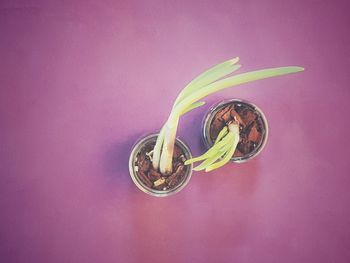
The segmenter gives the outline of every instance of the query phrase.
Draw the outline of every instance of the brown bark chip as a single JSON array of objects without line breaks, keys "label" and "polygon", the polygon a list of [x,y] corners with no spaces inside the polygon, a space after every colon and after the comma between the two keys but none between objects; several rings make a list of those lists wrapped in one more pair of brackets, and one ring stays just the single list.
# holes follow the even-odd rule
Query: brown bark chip
[{"label": "brown bark chip", "polygon": [[137,168],[136,174],[144,185],[152,189],[159,190],[170,190],[177,187],[178,185],[182,183],[189,167],[185,166],[184,163],[185,159],[183,150],[176,144],[174,148],[173,163],[173,173],[169,175],[163,175],[158,171],[153,168],[152,163],[148,155],[153,150],[155,143],[153,142],[143,146],[137,156],[135,164]]},{"label": "brown bark chip", "polygon": [[239,122],[240,126],[240,141],[234,154],[234,157],[243,157],[251,153],[257,149],[261,145],[263,137],[263,131],[262,127],[263,123],[262,117],[260,115],[253,107],[244,103],[236,102],[232,102],[231,104],[223,106],[222,108],[218,110],[211,122],[210,127],[209,134],[212,141],[215,141],[219,133],[225,125],[229,122],[235,120]]}]

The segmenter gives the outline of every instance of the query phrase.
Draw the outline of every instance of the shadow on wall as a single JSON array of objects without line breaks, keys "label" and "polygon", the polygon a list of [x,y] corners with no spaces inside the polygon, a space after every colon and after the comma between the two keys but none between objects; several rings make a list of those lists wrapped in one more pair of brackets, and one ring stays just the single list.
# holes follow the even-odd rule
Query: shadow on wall
[{"label": "shadow on wall", "polygon": [[128,136],[123,142],[114,144],[110,146],[106,153],[105,158],[105,164],[106,174],[108,178],[110,184],[117,186],[119,190],[120,189],[126,190],[130,188],[133,184],[129,174],[128,165],[130,153],[135,142],[146,133],[139,133],[134,135]]}]

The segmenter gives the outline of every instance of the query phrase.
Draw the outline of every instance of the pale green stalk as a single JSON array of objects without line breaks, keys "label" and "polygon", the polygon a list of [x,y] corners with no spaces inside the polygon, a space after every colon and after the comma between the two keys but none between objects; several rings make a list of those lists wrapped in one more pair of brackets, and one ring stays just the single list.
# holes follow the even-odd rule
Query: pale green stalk
[{"label": "pale green stalk", "polygon": [[[239,122],[231,122],[221,130],[219,134],[224,137],[220,140],[217,140],[215,144],[205,153],[199,157],[193,158],[185,162],[185,165],[202,160],[204,160],[200,165],[194,168],[195,171],[211,169],[217,168],[227,163],[233,155],[239,141]],[[225,130],[228,133],[225,135],[223,135]],[[230,158],[227,157],[230,153]]]},{"label": "pale green stalk", "polygon": [[176,117],[170,121],[168,120],[165,125],[165,131],[163,144],[161,154],[159,167],[162,174],[170,174],[172,171],[172,160],[175,143],[176,137],[176,133],[179,120],[179,117]]},{"label": "pale green stalk", "polygon": [[228,131],[228,130],[227,126],[224,126],[224,127],[219,133],[214,143],[215,144],[217,143],[223,138],[227,135]]},{"label": "pale green stalk", "polygon": [[199,165],[193,168],[194,171],[199,171],[204,169],[208,166],[209,166],[215,162],[225,154],[225,152],[218,151],[220,152],[217,152],[212,156],[206,159]]},{"label": "pale green stalk", "polygon": [[284,75],[299,72],[305,70],[300,67],[281,67],[279,68],[273,68],[260,70],[244,73],[219,80],[204,87],[194,92],[185,98],[179,103],[176,106],[173,110],[171,114],[175,116],[182,112],[184,108],[186,108],[194,102],[204,98],[205,97],[218,91],[234,86],[262,79]]},{"label": "pale green stalk", "polygon": [[[158,170],[161,156],[161,150],[163,145],[165,132],[165,124],[160,131],[158,136],[157,139],[155,146],[153,150],[153,154],[152,163],[153,167]],[[200,102],[196,102],[192,104],[186,109],[181,113],[181,116],[186,113],[192,110],[205,104],[204,100]]]},{"label": "pale green stalk", "polygon": [[239,65],[235,65],[239,60],[238,56],[235,58],[231,59],[217,65],[209,69],[198,76],[187,85],[179,94],[174,104],[174,106],[178,104],[181,100],[185,98],[194,91],[211,83],[232,73],[237,70],[242,66]]},{"label": "pale green stalk", "polygon": [[230,60],[213,67],[214,68],[208,70],[195,79],[180,93],[175,102],[171,113],[168,120],[162,129],[156,143],[154,151],[153,166],[157,169],[159,165],[162,174],[167,174],[172,172],[172,158],[176,135],[176,130],[178,125],[179,117],[183,114],[202,105],[199,100],[211,94],[226,88],[237,85],[250,82],[261,79],[283,75],[298,72],[304,69],[300,67],[286,67],[266,69],[241,74],[223,79],[220,79],[239,68],[239,65],[232,66],[239,60],[237,59]]},{"label": "pale green stalk", "polygon": [[154,168],[154,169],[158,170],[159,168],[160,161],[161,155],[161,150],[163,145],[165,132],[165,124],[160,131],[156,141],[155,148],[154,146],[153,153],[152,164]]},{"label": "pale green stalk", "polygon": [[[226,61],[213,67],[201,74],[192,81],[181,91],[176,100],[174,104],[173,110],[177,104],[186,97],[193,92],[233,72],[239,69],[241,65],[233,65],[239,61],[238,57]],[[165,171],[161,169],[161,173],[171,173],[172,162],[172,158],[169,159],[170,155],[161,153],[163,147],[168,151],[172,148],[171,144],[175,144],[175,137],[170,140],[165,134],[165,130],[166,130],[165,126],[169,127],[177,127],[178,117],[172,117],[171,114],[169,118],[173,123],[168,124],[169,120],[167,122],[162,128],[158,137],[156,143],[155,147],[153,151],[153,157],[152,164],[155,169],[159,168],[161,160],[164,158],[168,158],[167,160],[163,160],[163,164],[168,163],[167,165],[162,165],[163,168],[167,167]],[[180,116],[198,107],[202,106],[206,102],[198,102],[196,101],[186,107],[184,107],[180,113]],[[167,139],[167,145],[165,145],[164,139]],[[175,132],[176,135],[176,129]]]},{"label": "pale green stalk", "polygon": [[220,167],[224,165],[229,162],[233,155],[236,149],[240,139],[239,132],[239,124],[232,123],[234,124],[229,124],[229,128],[230,132],[229,133],[233,134],[233,142],[231,142],[230,149],[224,157],[223,159],[211,165],[206,167],[205,170],[207,172],[211,171]]},{"label": "pale green stalk", "polygon": [[232,156],[234,153],[235,149],[233,148],[231,148],[230,151],[226,152],[225,156],[220,161],[213,164],[207,167],[205,170],[207,172],[211,171],[220,167],[224,165],[228,162],[229,162],[232,157]]},{"label": "pale green stalk", "polygon": [[232,143],[233,143],[234,139],[232,136],[228,141],[226,145],[224,145],[222,149],[212,154],[214,155],[208,158],[199,165],[192,170],[199,171],[205,169],[214,163],[219,159],[223,157],[231,147]]},{"label": "pale green stalk", "polygon": [[232,138],[232,136],[231,134],[227,134],[221,141],[215,144],[206,152],[202,155],[198,157],[190,159],[185,161],[185,165],[186,165],[203,160],[213,155],[217,152],[221,150],[225,145],[227,145]]}]

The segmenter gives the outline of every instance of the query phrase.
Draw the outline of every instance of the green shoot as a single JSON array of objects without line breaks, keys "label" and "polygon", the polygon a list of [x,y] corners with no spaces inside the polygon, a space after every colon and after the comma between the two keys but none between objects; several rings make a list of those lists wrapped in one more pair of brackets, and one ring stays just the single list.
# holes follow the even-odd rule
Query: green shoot
[{"label": "green shoot", "polygon": [[218,136],[215,141],[214,144],[218,143],[224,136],[226,136],[229,131],[227,126],[223,126],[225,127],[219,132]]},{"label": "green shoot", "polygon": [[[239,69],[241,65],[236,65],[240,58],[235,58],[217,65],[201,74],[187,85],[180,93],[175,101],[168,119],[160,131],[153,153],[153,157],[152,164],[155,169],[160,169],[161,174],[170,174],[172,171],[172,159],[178,124],[180,117],[184,114],[205,104],[202,99],[209,95],[224,89],[241,84],[251,82],[256,80],[278,76],[303,71],[304,69],[300,67],[285,67],[265,69],[240,74],[233,76],[227,76]],[[206,170],[216,169],[232,157],[233,152],[230,157],[231,149],[217,158],[223,158],[219,162],[208,164],[211,162],[207,160]],[[228,136],[229,131],[225,131],[221,134],[222,140]],[[211,157],[215,160],[214,155],[205,157]],[[238,143],[235,139],[233,144]]]},{"label": "green shoot", "polygon": [[[223,77],[239,69],[240,65],[235,65],[239,60],[238,56],[236,58],[228,60],[209,69],[197,77],[193,80],[181,91],[176,100],[174,104],[173,109],[174,109],[176,105],[193,92]],[[153,159],[152,164],[155,169],[159,169],[161,157],[161,153],[171,151],[171,147],[170,145],[175,143],[175,138],[173,142],[169,135],[165,136],[166,131],[172,128],[165,128],[170,125],[168,124],[169,120],[168,120],[161,129],[157,139],[155,147],[153,153]],[[194,103],[187,105],[189,106],[182,107],[180,115],[182,115],[200,106],[204,105],[205,102],[194,101]],[[160,169],[162,174],[171,173],[172,160],[166,157],[162,157],[163,163],[166,163],[167,168],[168,172],[164,170]],[[164,143],[165,137],[167,137],[167,146],[163,147]],[[174,124],[175,125],[174,121],[172,121]]]},{"label": "green shoot", "polygon": [[234,140],[233,139],[231,135],[227,136],[225,136],[221,141],[214,144],[207,152],[200,156],[186,161],[185,163],[186,165],[206,159],[214,155],[215,155],[216,152],[222,151],[222,148],[223,150],[225,146],[229,144],[230,140]]},{"label": "green shoot", "polygon": [[209,69],[203,73],[201,74],[193,80],[181,91],[176,100],[174,104],[175,105],[176,105],[184,98],[185,98],[193,92],[200,88],[212,83],[213,82],[232,73],[237,70],[242,66],[240,65],[235,65],[239,60],[238,56],[234,58],[219,64]]},{"label": "green shoot", "polygon": [[195,171],[205,170],[207,172],[218,168],[224,165],[229,162],[233,155],[239,141],[239,126],[238,122],[233,122],[224,127],[220,132],[213,146],[205,153],[201,156],[188,160],[184,163],[187,165],[199,161],[204,160],[200,165],[194,168]]}]

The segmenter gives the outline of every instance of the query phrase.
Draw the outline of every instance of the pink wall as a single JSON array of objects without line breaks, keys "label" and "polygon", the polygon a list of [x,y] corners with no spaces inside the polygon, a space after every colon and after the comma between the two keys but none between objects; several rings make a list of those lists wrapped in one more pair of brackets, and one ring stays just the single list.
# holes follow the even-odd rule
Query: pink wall
[{"label": "pink wall", "polygon": [[[0,1],[0,262],[270,262],[350,262],[350,226],[349,130],[350,69],[349,1],[278,1],[86,1]],[[157,130],[166,119],[175,96],[189,80],[208,67],[237,55],[241,57],[242,72],[272,66],[300,65],[306,68],[304,73],[257,82],[221,92],[209,98],[207,105],[185,116],[180,123],[179,135],[188,143],[196,155],[204,151],[199,138],[201,118],[211,104],[223,99],[238,98],[249,100],[263,109],[269,121],[270,135],[267,146],[258,158],[241,165],[231,164],[210,174],[196,173],[182,193],[163,199],[146,196],[134,186],[128,174],[127,161],[131,146],[140,135]]]}]

